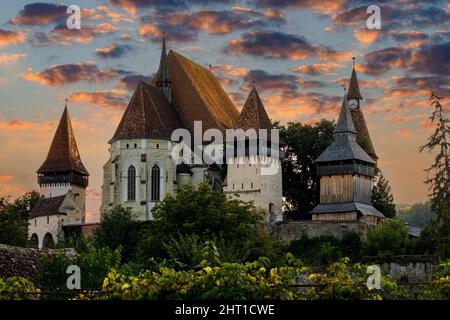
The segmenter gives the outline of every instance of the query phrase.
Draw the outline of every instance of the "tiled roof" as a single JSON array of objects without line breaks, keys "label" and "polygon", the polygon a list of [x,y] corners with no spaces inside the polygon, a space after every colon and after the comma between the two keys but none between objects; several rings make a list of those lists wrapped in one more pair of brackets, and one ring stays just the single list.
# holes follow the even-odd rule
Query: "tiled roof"
[{"label": "tiled roof", "polygon": [[348,100],[352,99],[356,99],[360,100],[363,99],[360,92],[355,67],[353,67],[348,90],[347,95]]},{"label": "tiled roof", "polygon": [[83,175],[89,175],[81,160],[72,127],[69,114],[66,106],[56,131],[46,159],[37,172],[40,173],[51,173],[73,171],[80,173]]},{"label": "tiled roof", "polygon": [[353,121],[357,134],[356,138],[359,145],[375,160],[379,159],[378,158],[374,149],[366,123],[364,116],[360,108],[353,110],[351,110],[351,114]]},{"label": "tiled roof", "polygon": [[171,87],[173,99],[172,102],[176,107],[182,121],[188,130],[193,131],[194,125],[194,121],[202,121],[202,129],[206,130],[210,128],[216,128],[220,130],[224,133],[226,129],[234,128],[235,123],[239,116],[239,112],[223,89],[214,75],[210,71],[185,57],[171,50],[168,55],[168,65],[171,82]]},{"label": "tiled roof", "polygon": [[272,129],[272,124],[263,104],[259,96],[255,87],[253,87],[250,92],[240,114],[239,118],[236,122],[236,128],[245,130],[252,129],[265,129],[269,130]]},{"label": "tiled roof", "polygon": [[6,279],[15,276],[20,276],[28,279],[32,281],[36,280],[40,271],[38,263],[38,259],[41,257],[47,257],[55,253],[64,253],[69,258],[74,258],[77,254],[74,249],[54,250],[49,249],[40,251],[36,249],[28,248],[22,248],[0,244],[0,279]]},{"label": "tiled roof", "polygon": [[117,129],[110,143],[122,139],[139,139],[143,138],[170,139],[172,131],[183,126],[173,106],[167,100],[160,89],[152,85],[140,81],[132,97]]},{"label": "tiled roof", "polygon": [[35,218],[41,216],[47,216],[59,214],[66,214],[60,210],[66,197],[66,195],[61,196],[47,198],[43,196],[41,197],[33,208],[30,214],[30,219]]}]

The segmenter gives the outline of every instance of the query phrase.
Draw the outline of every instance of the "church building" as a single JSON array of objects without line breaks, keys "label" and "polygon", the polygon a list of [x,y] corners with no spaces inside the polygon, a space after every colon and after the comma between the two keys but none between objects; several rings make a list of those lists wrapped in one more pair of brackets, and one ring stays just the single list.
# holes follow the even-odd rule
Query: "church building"
[{"label": "church building", "polygon": [[[194,137],[194,121],[201,121],[203,133],[208,129],[218,129],[225,137],[227,129],[234,129],[242,124],[249,125],[256,129],[262,124],[264,128],[271,128],[270,121],[255,88],[251,91],[241,115],[212,72],[174,51],[166,52],[166,45],[163,39],[159,68],[153,80],[148,83],[140,81],[109,144],[110,157],[103,168],[103,177],[101,215],[118,205],[129,208],[138,220],[144,221],[152,220],[152,209],[168,194],[174,194],[178,189],[187,184],[196,185],[205,181],[217,188],[222,188],[225,180],[218,165],[184,163],[176,165],[171,156],[171,151],[178,142],[171,142],[172,131],[182,128],[187,129]],[[234,197],[237,190],[230,190],[231,183],[241,186],[239,191],[254,195],[247,200],[255,200],[255,205],[269,213],[279,216],[281,212],[281,168],[274,179],[263,183],[270,197],[262,197],[261,190],[261,179],[257,177],[258,166],[248,166],[236,173],[233,168],[228,167],[229,185],[224,187]],[[243,170],[253,177],[252,181],[243,181]],[[255,121],[244,123],[252,117]],[[241,176],[235,181],[236,174]]]},{"label": "church building", "polygon": [[37,172],[37,178],[40,189],[41,197],[31,212],[29,220],[29,236],[34,245],[40,249],[50,247],[54,244],[64,239],[64,233],[63,226],[80,225],[85,222],[85,208],[86,190],[89,174],[81,160],[71,123],[69,113],[66,105],[53,139],[46,159]]}]

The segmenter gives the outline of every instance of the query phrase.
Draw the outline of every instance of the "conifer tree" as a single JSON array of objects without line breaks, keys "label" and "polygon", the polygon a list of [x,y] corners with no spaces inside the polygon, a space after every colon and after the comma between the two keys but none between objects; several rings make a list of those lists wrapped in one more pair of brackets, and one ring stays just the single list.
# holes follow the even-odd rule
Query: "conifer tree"
[{"label": "conifer tree", "polygon": [[380,169],[377,169],[377,173],[374,179],[374,183],[372,191],[372,203],[375,208],[381,212],[384,216],[388,218],[392,218],[395,216],[396,212],[393,195],[391,189],[389,182],[383,175]]},{"label": "conifer tree", "polygon": [[427,150],[430,152],[435,152],[434,163],[426,170],[429,176],[425,182],[429,185],[432,211],[436,213],[438,217],[436,223],[432,224],[437,238],[435,242],[438,246],[438,251],[441,256],[450,256],[450,162],[449,158],[450,154],[450,120],[448,117],[448,110],[441,103],[442,98],[432,93],[430,97],[431,105],[434,109],[430,119],[435,126],[435,130],[429,138],[427,143],[419,148],[420,152]]}]

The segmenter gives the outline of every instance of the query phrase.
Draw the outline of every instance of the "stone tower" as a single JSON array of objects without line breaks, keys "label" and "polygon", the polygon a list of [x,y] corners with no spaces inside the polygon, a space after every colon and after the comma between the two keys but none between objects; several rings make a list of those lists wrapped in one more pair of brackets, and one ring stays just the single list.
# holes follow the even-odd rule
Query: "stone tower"
[{"label": "stone tower", "polygon": [[[224,192],[232,196],[237,196],[244,201],[253,201],[255,206],[261,209],[266,213],[265,222],[269,225],[283,220],[282,215],[282,174],[280,157],[269,153],[262,152],[261,145],[267,145],[269,149],[271,144],[273,148],[279,148],[279,142],[272,138],[270,131],[273,127],[262,102],[254,85],[249,94],[236,123],[235,129],[242,131],[235,136],[243,135],[245,154],[241,155],[236,153],[239,147],[235,144],[235,152],[231,157],[227,159],[227,177]],[[249,148],[252,142],[258,147],[254,152]],[[261,135],[261,129],[267,130],[267,136]],[[249,134],[253,129],[254,135]]]},{"label": "stone tower", "polygon": [[82,162],[79,153],[68,110],[66,105],[53,139],[46,159],[37,172],[37,178],[41,194],[41,198],[31,212],[29,222],[29,234],[31,238],[39,248],[48,247],[64,238],[62,226],[69,224],[80,224],[85,222],[85,211],[86,189],[88,185],[88,178],[89,174]]},{"label": "stone tower", "polygon": [[337,124],[334,133],[334,142],[314,161],[317,166],[317,173],[320,177],[320,203],[310,212],[313,220],[360,222],[366,225],[375,225],[385,216],[371,205],[372,179],[375,174],[375,162],[357,142],[357,134],[348,105],[347,96],[344,96]]}]

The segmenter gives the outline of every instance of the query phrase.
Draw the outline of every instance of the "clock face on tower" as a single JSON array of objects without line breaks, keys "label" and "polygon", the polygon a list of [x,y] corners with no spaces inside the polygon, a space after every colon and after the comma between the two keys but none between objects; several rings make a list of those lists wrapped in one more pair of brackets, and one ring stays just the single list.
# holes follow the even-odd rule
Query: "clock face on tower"
[{"label": "clock face on tower", "polygon": [[350,108],[353,109],[359,108],[358,107],[358,101],[355,99],[350,99],[348,103]]}]

